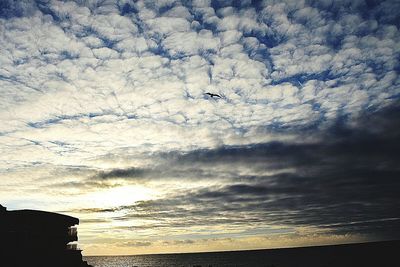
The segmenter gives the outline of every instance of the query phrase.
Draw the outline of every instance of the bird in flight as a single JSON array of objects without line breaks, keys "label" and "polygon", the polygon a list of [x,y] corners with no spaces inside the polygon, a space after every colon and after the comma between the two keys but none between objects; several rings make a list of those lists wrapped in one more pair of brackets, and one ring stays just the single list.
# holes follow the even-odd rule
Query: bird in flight
[{"label": "bird in flight", "polygon": [[221,98],[221,96],[217,94],[213,94],[213,93],[208,92],[204,94],[211,96],[209,97],[213,98],[216,97]]}]

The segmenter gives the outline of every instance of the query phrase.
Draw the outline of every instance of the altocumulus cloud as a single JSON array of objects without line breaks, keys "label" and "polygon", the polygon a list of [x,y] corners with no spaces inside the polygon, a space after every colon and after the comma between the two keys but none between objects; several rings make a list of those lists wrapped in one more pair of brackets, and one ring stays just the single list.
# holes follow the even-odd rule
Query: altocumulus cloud
[{"label": "altocumulus cloud", "polygon": [[[190,229],[202,239],[213,238],[199,234],[205,229],[222,235],[242,230],[243,236],[275,232],[274,224],[283,233],[296,231],[297,226],[322,229],[334,234],[371,233],[381,238],[393,235],[399,228],[398,139],[399,133],[400,7],[399,1],[111,1],[5,1],[0,2],[0,170],[2,195],[0,199],[18,207],[23,199],[41,207],[56,191],[66,196],[65,201],[84,192],[130,184],[145,184],[165,189],[162,197],[114,207],[85,207],[83,211],[92,214],[118,212],[117,220],[124,224],[135,216],[146,222],[121,227],[146,232],[146,228]],[[221,99],[207,99],[205,91],[221,94]],[[150,245],[154,242],[138,240],[138,246]],[[186,231],[181,240],[191,240]],[[92,217],[84,220],[99,221]],[[37,196],[39,187],[43,195]]]}]

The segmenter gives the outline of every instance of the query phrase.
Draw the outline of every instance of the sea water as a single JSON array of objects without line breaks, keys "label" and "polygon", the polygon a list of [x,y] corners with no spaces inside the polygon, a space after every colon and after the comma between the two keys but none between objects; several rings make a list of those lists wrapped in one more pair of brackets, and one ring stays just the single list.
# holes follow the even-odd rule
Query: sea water
[{"label": "sea water", "polygon": [[383,242],[377,242],[354,244],[313,247],[259,250],[222,252],[176,254],[143,255],[131,256],[109,256],[83,257],[87,262],[95,267],[200,267],[339,267],[374,267],[378,266],[395,267],[400,266],[399,256],[400,241],[385,241]]},{"label": "sea water", "polygon": [[270,267],[277,266],[267,262],[262,262],[262,252],[254,251],[245,252],[233,252],[211,253],[199,253],[177,254],[146,255],[128,256],[89,256],[84,258],[88,263],[96,267],[162,267],[232,267],[261,266]]}]

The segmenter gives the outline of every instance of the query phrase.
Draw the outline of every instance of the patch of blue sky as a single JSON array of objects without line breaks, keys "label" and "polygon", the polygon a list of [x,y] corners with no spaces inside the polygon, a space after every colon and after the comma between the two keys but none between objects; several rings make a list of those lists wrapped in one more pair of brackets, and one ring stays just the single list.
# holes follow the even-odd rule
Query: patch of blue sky
[{"label": "patch of blue sky", "polygon": [[120,15],[123,16],[134,14],[137,14],[138,12],[138,10],[134,7],[136,6],[129,4],[131,3],[126,3],[122,5],[119,5]]},{"label": "patch of blue sky", "polygon": [[[52,126],[52,125],[61,123],[65,121],[79,120],[85,118],[94,118],[108,115],[112,115],[119,114],[112,112],[106,112],[102,113],[92,113],[73,115],[58,115],[53,118],[47,120],[34,122],[28,122],[27,125],[34,128],[43,128]],[[129,119],[131,119],[135,118],[135,116],[130,114]]]},{"label": "patch of blue sky", "polygon": [[301,73],[288,77],[283,78],[278,80],[272,80],[271,84],[274,85],[280,84],[288,82],[294,85],[294,86],[302,88],[306,82],[311,80],[326,81],[333,80],[337,78],[339,78],[339,76],[335,76],[331,74],[329,70],[318,73]]}]

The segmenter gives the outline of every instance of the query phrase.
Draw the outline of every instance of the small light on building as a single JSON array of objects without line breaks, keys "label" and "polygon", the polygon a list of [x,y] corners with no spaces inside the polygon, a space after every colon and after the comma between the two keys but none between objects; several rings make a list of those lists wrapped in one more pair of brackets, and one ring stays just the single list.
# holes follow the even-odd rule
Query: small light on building
[{"label": "small light on building", "polygon": [[78,246],[78,243],[76,242],[71,242],[67,244],[67,250],[80,250]]}]

